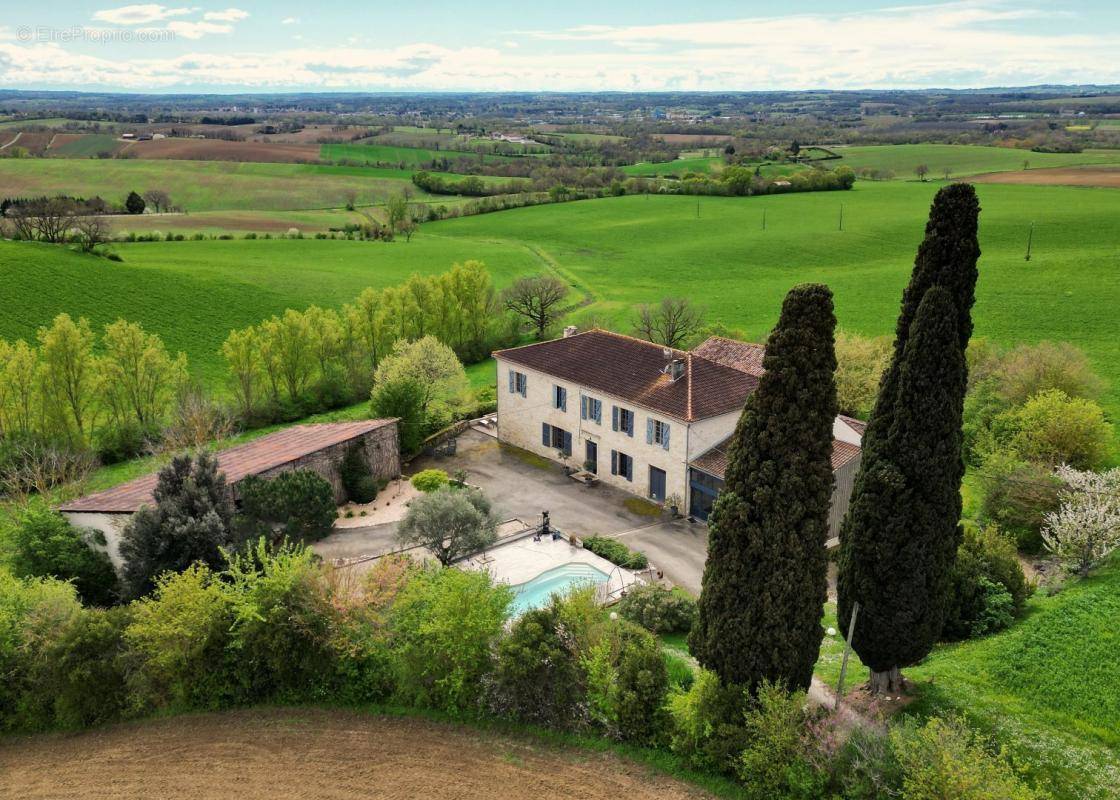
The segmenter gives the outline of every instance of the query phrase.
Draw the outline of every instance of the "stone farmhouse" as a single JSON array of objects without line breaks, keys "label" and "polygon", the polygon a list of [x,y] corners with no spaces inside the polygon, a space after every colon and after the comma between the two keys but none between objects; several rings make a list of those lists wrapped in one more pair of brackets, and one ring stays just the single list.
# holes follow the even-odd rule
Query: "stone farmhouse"
[{"label": "stone farmhouse", "polygon": [[[348,450],[355,445],[361,446],[374,479],[390,479],[399,476],[401,468],[397,419],[374,419],[350,422],[296,425],[216,453],[219,468],[236,495],[237,483],[249,476],[269,478],[286,471],[305,469],[318,473],[332,484],[337,502],[342,503],[346,499],[340,475],[340,465]],[[119,550],[121,535],[130,517],[144,505],[154,505],[153,493],[157,483],[157,473],[152,473],[112,488],[84,496],[60,506],[59,511],[75,526],[96,529],[104,534],[108,553],[115,567],[123,566]]]},{"label": "stone farmhouse", "polygon": [[[569,328],[561,338],[495,352],[498,380],[498,437],[501,441],[596,474],[601,481],[657,502],[676,501],[681,511],[705,521],[723,484],[729,441],[748,396],[759,386],[764,347],[719,337],[710,338],[691,351],[671,349],[631,337],[597,329],[579,333]],[[834,421],[832,461],[835,479],[829,534],[835,537],[847,507],[859,459],[864,423],[841,415]]]}]

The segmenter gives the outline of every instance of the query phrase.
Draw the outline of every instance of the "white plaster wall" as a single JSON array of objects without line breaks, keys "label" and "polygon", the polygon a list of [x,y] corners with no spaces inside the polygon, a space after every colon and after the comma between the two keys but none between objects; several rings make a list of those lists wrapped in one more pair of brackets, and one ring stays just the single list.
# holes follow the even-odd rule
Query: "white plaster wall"
[{"label": "white plaster wall", "polygon": [[124,562],[120,554],[120,546],[123,530],[132,515],[125,513],[82,512],[62,512],[72,526],[83,528],[91,528],[102,532],[107,540],[105,549],[115,569],[119,572],[123,569]]},{"label": "white plaster wall", "polygon": [[[649,496],[649,467],[654,466],[666,471],[666,496],[678,495],[683,502],[687,497],[687,468],[689,441],[689,425],[670,416],[653,412],[609,394],[585,388],[498,358],[497,363],[498,429],[499,440],[558,462],[556,449],[541,445],[542,423],[547,423],[570,432],[573,440],[570,466],[582,467],[587,439],[598,444],[598,474],[601,481],[643,497]],[[670,449],[646,441],[647,420],[652,417],[670,425]],[[635,415],[633,437],[612,430],[612,407],[616,405],[631,410]],[[634,459],[633,481],[610,474],[611,450],[622,452]],[[601,423],[580,419],[580,393],[599,399],[602,405]],[[509,369],[524,373],[528,379],[526,397],[509,392]],[[553,408],[553,388],[556,384],[563,386],[568,392],[566,412]]]}]

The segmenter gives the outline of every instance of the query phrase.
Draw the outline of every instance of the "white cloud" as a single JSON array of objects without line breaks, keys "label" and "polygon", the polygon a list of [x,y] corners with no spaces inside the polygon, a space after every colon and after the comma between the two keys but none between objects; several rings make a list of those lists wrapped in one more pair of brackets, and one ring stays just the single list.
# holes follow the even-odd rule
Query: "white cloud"
[{"label": "white cloud", "polygon": [[208,34],[217,34],[230,33],[234,30],[232,25],[209,22],[181,21],[177,20],[168,23],[166,28],[179,36],[188,39],[199,39]]},{"label": "white cloud", "polygon": [[176,8],[170,8],[156,4],[138,4],[96,11],[93,16],[93,20],[121,25],[138,25],[165,20],[172,17],[185,15],[191,13],[193,9],[184,7]]},{"label": "white cloud", "polygon": [[209,21],[237,22],[250,16],[248,12],[235,8],[228,8],[222,11],[217,11],[207,12],[203,15],[203,19]]},{"label": "white cloud", "polygon": [[[1013,22],[1044,12],[980,2],[882,9],[872,14],[806,14],[670,26],[584,26],[550,34],[537,33],[533,48],[450,47],[424,43],[379,48],[356,44],[318,48],[295,46],[264,52],[196,52],[168,59],[84,56],[55,45],[0,42],[0,85],[21,86],[79,85],[147,89],[210,85],[267,88],[430,90],[738,90],[791,88],[962,87],[1048,83],[1120,83],[1120,32],[1104,28],[1093,34],[1063,33],[1060,16],[1046,17],[1047,25],[1023,30]],[[196,39],[208,33],[230,33],[233,25],[175,19],[166,26],[185,38]],[[578,52],[552,40],[579,40]]]},{"label": "white cloud", "polygon": [[281,25],[289,25],[296,24],[300,22],[299,18],[295,17],[287,17],[281,20]]}]

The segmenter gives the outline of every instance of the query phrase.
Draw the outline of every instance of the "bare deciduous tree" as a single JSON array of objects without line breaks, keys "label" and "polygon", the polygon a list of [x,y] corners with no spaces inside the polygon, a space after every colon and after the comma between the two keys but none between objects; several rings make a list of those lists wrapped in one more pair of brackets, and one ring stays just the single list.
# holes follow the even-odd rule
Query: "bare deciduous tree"
[{"label": "bare deciduous tree", "polygon": [[926,176],[929,172],[929,167],[924,164],[918,164],[914,170],[915,174],[921,181],[925,181]]},{"label": "bare deciduous tree", "polygon": [[637,310],[637,318],[634,325],[637,335],[649,341],[669,347],[679,348],[691,337],[697,334],[704,327],[704,313],[702,309],[694,305],[686,298],[664,298],[659,305],[642,304]]},{"label": "bare deciduous tree", "polygon": [[547,328],[561,316],[562,312],[560,305],[567,295],[568,287],[559,279],[546,273],[520,278],[502,292],[501,299],[505,308],[529,320],[535,330],[537,340],[542,339]]},{"label": "bare deciduous tree", "polygon": [[158,189],[150,189],[144,192],[143,197],[149,206],[153,207],[156,213],[160,213],[165,211],[169,211],[171,207],[171,199],[169,195],[166,191]]},{"label": "bare deciduous tree", "polygon": [[112,233],[110,223],[105,217],[89,215],[76,218],[74,227],[78,232],[79,242],[84,252],[92,252],[98,245],[110,242]]},{"label": "bare deciduous tree", "polygon": [[75,450],[62,446],[29,439],[11,441],[9,455],[0,466],[0,494],[25,502],[33,493],[43,497],[50,497],[53,490],[59,487],[70,487],[70,493],[78,494],[96,463],[88,450]]}]

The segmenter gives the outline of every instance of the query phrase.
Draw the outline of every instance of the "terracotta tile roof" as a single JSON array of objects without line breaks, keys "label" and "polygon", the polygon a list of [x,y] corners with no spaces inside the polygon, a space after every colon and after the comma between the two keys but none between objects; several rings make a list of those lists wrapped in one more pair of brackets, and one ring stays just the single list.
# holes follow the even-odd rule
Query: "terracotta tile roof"
[{"label": "terracotta tile roof", "polygon": [[[690,466],[723,480],[728,464],[728,451],[731,441],[730,436],[690,462]],[[831,455],[831,464],[834,472],[849,463],[860,454],[861,450],[858,446],[849,443],[834,439]]]},{"label": "terracotta tile roof", "polygon": [[838,417],[862,437],[865,432],[867,426],[867,422],[845,415],[838,415]]},{"label": "terracotta tile roof", "polygon": [[711,337],[692,350],[693,354],[701,356],[722,365],[731,367],[756,376],[760,378],[764,371],[762,365],[765,352],[764,346],[758,344],[743,342],[723,337]]},{"label": "terracotta tile roof", "polygon": [[[230,448],[216,453],[220,471],[224,473],[228,482],[232,484],[248,476],[262,473],[326,448],[355,438],[378,428],[396,423],[395,419],[375,419],[350,422],[311,424],[294,426]],[[79,498],[60,507],[60,511],[78,512],[133,513],[145,504],[153,504],[153,493],[157,480],[157,473],[152,473],[120,485]]]},{"label": "terracotta tile roof", "polygon": [[[758,386],[758,377],[692,353],[670,349],[640,339],[596,329],[566,337],[495,352],[496,357],[605,393],[681,420],[691,421],[742,409],[748,397]],[[675,382],[666,371],[667,364],[676,358],[684,361],[684,373]]]}]

